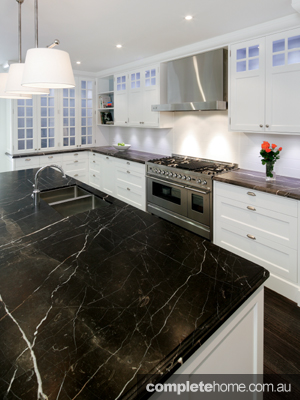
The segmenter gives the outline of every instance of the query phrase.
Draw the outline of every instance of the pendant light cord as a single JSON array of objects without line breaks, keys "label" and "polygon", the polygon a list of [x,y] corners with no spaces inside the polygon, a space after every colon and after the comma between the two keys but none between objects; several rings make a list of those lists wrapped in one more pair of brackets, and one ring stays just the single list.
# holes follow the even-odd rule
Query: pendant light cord
[{"label": "pendant light cord", "polygon": [[19,4],[18,9],[18,36],[19,54],[19,63],[23,62],[22,61],[22,49],[21,32],[21,7],[24,0],[17,0],[18,4]]},{"label": "pendant light cord", "polygon": [[38,0],[35,0],[35,40],[36,48],[38,48]]}]

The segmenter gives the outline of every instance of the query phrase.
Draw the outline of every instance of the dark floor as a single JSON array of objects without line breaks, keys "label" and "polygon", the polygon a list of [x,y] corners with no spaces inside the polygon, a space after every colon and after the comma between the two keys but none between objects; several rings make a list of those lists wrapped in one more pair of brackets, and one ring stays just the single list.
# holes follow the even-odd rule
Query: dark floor
[{"label": "dark floor", "polygon": [[265,305],[264,328],[264,367],[265,381],[272,382],[275,386],[278,382],[285,384],[288,390],[291,383],[291,392],[285,393],[264,393],[264,400],[288,399],[289,400],[300,399],[300,308],[297,304],[269,289],[265,288]]}]

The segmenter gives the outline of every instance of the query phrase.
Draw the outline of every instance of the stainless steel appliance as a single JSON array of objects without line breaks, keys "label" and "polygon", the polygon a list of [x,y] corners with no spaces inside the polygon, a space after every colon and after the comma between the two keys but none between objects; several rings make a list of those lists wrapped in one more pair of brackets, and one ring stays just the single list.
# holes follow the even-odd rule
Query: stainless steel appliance
[{"label": "stainless steel appliance", "polygon": [[151,110],[160,112],[167,111],[196,111],[203,110],[210,111],[227,109],[228,93],[227,87],[228,87],[227,77],[228,51],[225,49],[219,49],[172,61],[166,63],[167,79],[167,104],[160,104],[152,105]]},{"label": "stainless steel appliance", "polygon": [[238,165],[224,162],[177,155],[164,158],[151,160],[146,163],[147,195],[147,211],[168,220],[208,239],[212,241],[212,191],[212,180],[214,175],[236,169]]}]

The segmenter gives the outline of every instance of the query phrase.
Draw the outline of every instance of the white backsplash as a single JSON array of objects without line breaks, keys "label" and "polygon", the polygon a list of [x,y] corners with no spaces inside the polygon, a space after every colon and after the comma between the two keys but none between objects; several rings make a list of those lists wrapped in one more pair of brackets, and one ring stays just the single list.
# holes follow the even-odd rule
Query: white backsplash
[{"label": "white backsplash", "polygon": [[300,178],[300,135],[269,134],[228,132],[228,112],[185,112],[175,113],[173,129],[156,129],[112,127],[98,128],[97,145],[105,145],[122,142],[131,144],[132,149],[164,155],[169,155],[173,153],[238,163],[241,168],[263,172],[266,168],[261,164],[260,151],[262,142],[266,140],[283,148],[280,159],[276,163],[275,171],[279,175]]}]

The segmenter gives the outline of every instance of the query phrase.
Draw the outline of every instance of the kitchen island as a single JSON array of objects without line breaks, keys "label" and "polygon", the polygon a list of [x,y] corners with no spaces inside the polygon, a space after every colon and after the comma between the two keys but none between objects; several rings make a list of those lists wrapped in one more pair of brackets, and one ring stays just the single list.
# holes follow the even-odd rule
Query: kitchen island
[{"label": "kitchen island", "polygon": [[35,170],[28,169],[0,174],[0,341],[1,345],[0,372],[0,398],[29,400],[34,399],[124,399],[135,398],[135,390],[139,387],[138,374],[160,374],[162,381],[180,367],[179,359],[184,362],[224,326],[230,318],[261,286],[268,276],[268,272],[255,264],[231,253],[188,231],[123,203],[71,178],[63,179],[60,173],[50,168],[41,173],[39,185],[41,190],[76,184],[103,198],[103,207],[71,216],[64,217],[42,199],[38,208],[34,208],[31,196]]}]

